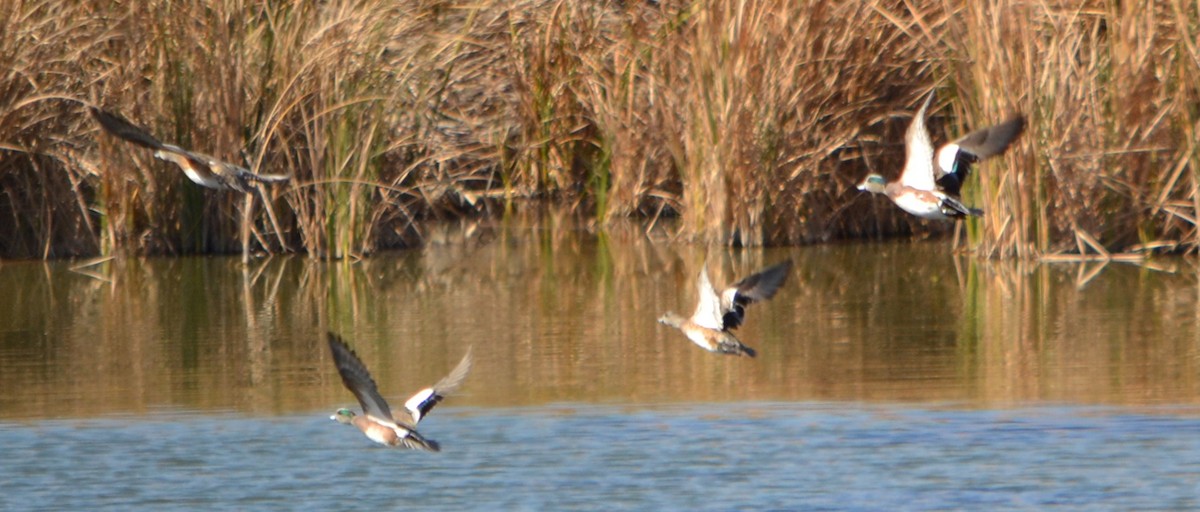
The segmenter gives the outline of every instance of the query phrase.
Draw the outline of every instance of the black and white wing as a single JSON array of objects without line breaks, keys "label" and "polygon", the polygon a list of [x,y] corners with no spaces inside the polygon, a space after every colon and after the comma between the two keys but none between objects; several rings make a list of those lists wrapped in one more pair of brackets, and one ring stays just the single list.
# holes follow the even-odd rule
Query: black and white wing
[{"label": "black and white wing", "polygon": [[789,275],[793,260],[789,259],[760,271],[744,278],[723,291],[721,298],[723,329],[732,329],[741,325],[744,321],[745,307],[754,302],[763,301],[772,298],[784,283]]},{"label": "black and white wing", "polygon": [[470,347],[456,367],[445,377],[431,387],[425,388],[419,391],[406,401],[405,407],[412,420],[414,426],[428,414],[430,410],[447,396],[455,392],[461,385],[469,371],[473,362],[472,351]]},{"label": "black and white wing", "polygon": [[941,147],[937,152],[938,176],[936,182],[940,189],[958,197],[962,186],[969,174],[971,165],[977,162],[1004,152],[1023,131],[1026,121],[1024,115],[1016,115],[999,124],[977,130]]}]

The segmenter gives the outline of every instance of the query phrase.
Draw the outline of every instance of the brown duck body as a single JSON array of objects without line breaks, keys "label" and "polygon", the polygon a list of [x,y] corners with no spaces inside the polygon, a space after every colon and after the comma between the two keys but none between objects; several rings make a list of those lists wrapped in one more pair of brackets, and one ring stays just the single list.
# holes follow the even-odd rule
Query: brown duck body
[{"label": "brown duck body", "polygon": [[659,319],[659,323],[679,329],[686,337],[698,346],[708,351],[730,355],[743,355],[751,357],[756,357],[756,351],[745,345],[730,332],[726,330],[713,329],[699,325],[689,319],[669,311]]},{"label": "brown duck body", "polygon": [[431,451],[439,451],[440,447],[435,441],[424,439],[417,440],[414,435],[416,431],[411,426],[395,423],[396,426],[391,426],[368,417],[360,415],[355,415],[350,422],[361,431],[370,439],[378,443],[392,447],[403,446],[414,449],[419,449]]},{"label": "brown duck body", "polygon": [[693,343],[708,351],[722,354],[755,357],[756,351],[742,343],[731,331],[744,322],[745,307],[754,302],[770,299],[784,283],[792,265],[790,259],[744,278],[718,294],[709,280],[706,268],[702,268],[697,281],[699,298],[695,313],[687,318],[672,312],[667,312],[658,319],[659,323],[679,329]]}]

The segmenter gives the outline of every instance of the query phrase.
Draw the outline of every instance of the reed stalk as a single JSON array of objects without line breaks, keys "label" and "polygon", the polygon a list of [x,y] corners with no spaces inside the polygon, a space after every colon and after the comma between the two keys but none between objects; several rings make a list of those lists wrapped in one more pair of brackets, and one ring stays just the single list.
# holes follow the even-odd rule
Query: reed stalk
[{"label": "reed stalk", "polygon": [[[244,226],[254,250],[339,258],[421,242],[424,220],[509,214],[520,209],[548,209],[601,226],[676,216],[675,238],[719,245],[799,244],[854,237],[941,236],[953,225],[925,222],[852,188],[868,171],[895,178],[904,164],[903,133],[922,96],[936,88],[939,100],[930,121],[940,141],[1020,111],[1030,116],[1026,133],[1005,156],[983,164],[965,188],[966,200],[987,214],[967,224],[967,247],[982,256],[1031,259],[1072,252],[1106,256],[1127,251],[1195,251],[1200,245],[1197,162],[1198,7],[1187,3],[960,1],[571,2],[560,0],[256,2],[233,0],[223,2],[15,0],[0,7],[0,256],[41,258],[129,252],[142,254],[236,252]],[[167,141],[267,172],[293,175],[288,186],[265,188],[247,206],[237,195],[198,189],[174,168],[98,131],[81,104],[115,109]]]}]

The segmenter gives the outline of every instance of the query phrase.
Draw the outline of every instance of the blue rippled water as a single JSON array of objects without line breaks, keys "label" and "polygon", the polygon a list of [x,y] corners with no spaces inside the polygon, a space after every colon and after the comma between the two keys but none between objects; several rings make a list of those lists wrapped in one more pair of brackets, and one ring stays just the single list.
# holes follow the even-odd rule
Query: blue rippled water
[{"label": "blue rippled water", "polygon": [[443,453],[421,453],[377,447],[353,429],[332,423],[321,411],[299,416],[243,417],[233,415],[159,414],[95,420],[0,424],[0,442],[6,453],[0,468],[0,510],[292,510],[296,509],[547,510],[999,510],[1190,510],[1200,508],[1200,418],[1168,409],[1065,407],[988,410],[846,403],[756,403],[739,405],[700,404],[622,408],[586,405],[504,409],[448,408],[421,425],[425,434],[443,443]]}]

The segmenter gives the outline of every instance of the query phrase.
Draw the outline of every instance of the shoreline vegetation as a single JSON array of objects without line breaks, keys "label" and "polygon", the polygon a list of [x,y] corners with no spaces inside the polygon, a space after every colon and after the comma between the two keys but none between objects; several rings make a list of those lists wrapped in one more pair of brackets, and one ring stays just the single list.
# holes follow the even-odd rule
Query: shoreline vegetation
[{"label": "shoreline vegetation", "polygon": [[[423,221],[547,211],[600,227],[632,218],[651,226],[671,217],[676,239],[706,244],[751,246],[805,244],[841,239],[947,235],[956,225],[919,220],[853,186],[870,171],[894,180],[904,162],[903,131],[926,92],[938,90],[929,121],[938,142],[1023,111],[1030,124],[1007,154],[980,166],[964,188],[964,202],[986,213],[963,224],[961,246],[987,258],[1094,258],[1116,253],[1193,253],[1200,247],[1197,124],[1200,114],[1200,6],[1180,2],[856,1],[437,1],[224,2],[16,0],[0,4],[0,258],[50,258],[120,254],[235,253],[247,237],[252,250],[339,258],[421,243]],[[117,112],[168,142],[265,172],[291,175],[292,183],[245,195],[200,189],[169,164],[102,132],[86,111],[89,103]]]}]

